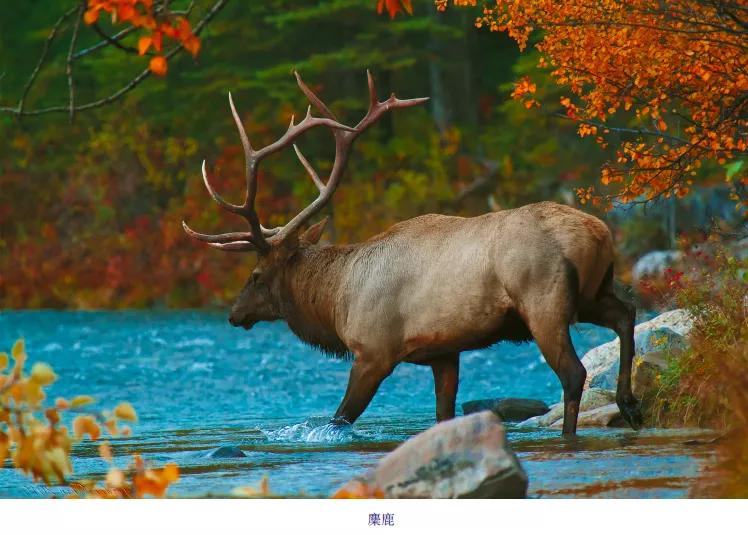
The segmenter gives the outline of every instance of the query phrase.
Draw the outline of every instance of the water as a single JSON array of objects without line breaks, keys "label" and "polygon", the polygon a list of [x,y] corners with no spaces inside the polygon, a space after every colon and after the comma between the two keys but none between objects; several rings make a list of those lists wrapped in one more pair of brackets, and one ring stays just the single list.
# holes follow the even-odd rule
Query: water
[{"label": "water", "polygon": [[[125,467],[135,451],[154,463],[177,462],[182,478],[168,491],[171,496],[226,496],[239,486],[256,486],[263,476],[268,476],[272,493],[283,495],[327,496],[351,477],[375,465],[377,460],[408,438],[434,424],[434,398],[430,368],[404,363],[385,381],[367,411],[352,428],[332,428],[326,424],[343,396],[350,363],[329,358],[299,342],[283,323],[259,324],[249,332],[229,326],[223,313],[197,311],[161,312],[78,312],[24,311],[0,313],[0,349],[8,351],[16,337],[25,336],[30,360],[51,363],[60,378],[49,390],[49,398],[89,393],[106,409],[125,399],[133,403],[140,417],[131,437],[112,440],[116,464]],[[676,431],[582,430],[576,442],[561,441],[557,430],[527,430],[510,426],[508,438],[530,476],[530,496],[683,497],[710,451],[697,440],[704,432],[682,430]],[[534,345],[500,344],[486,350],[463,353],[458,402],[489,397],[525,397],[542,399],[551,404],[560,398],[560,385]],[[66,493],[62,486],[49,490],[8,468],[0,470],[0,497],[32,497]],[[102,476],[107,468],[93,444],[84,442],[74,447],[73,462],[76,477]],[[579,354],[614,337],[610,331],[585,324],[572,328],[572,338]],[[247,456],[239,459],[210,459],[206,454],[222,445],[239,446]]]}]

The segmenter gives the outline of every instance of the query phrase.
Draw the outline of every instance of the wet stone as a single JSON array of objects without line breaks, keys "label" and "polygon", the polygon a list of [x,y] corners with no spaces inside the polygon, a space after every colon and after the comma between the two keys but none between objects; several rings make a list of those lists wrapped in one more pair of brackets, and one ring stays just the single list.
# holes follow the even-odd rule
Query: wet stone
[{"label": "wet stone", "polygon": [[504,427],[497,416],[488,410],[478,413],[442,422],[410,439],[382,459],[373,470],[350,481],[336,492],[335,497],[432,498],[522,498],[526,496],[528,481],[526,474],[513,452],[507,446]]},{"label": "wet stone", "polygon": [[545,402],[541,400],[521,398],[495,398],[493,399],[488,399],[469,401],[462,404],[463,414],[467,415],[486,410],[492,411],[503,421],[522,421],[535,416],[539,416],[547,413],[550,409]]},{"label": "wet stone", "polygon": [[235,446],[225,445],[227,446],[221,446],[207,454],[207,458],[239,458],[246,457],[246,455],[239,447]]}]

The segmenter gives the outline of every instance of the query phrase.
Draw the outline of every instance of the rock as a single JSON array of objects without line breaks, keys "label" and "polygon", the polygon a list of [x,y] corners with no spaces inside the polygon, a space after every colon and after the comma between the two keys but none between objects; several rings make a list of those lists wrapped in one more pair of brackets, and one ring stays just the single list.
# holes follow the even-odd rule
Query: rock
[{"label": "rock", "polygon": [[661,250],[657,251],[652,251],[646,254],[637,260],[632,269],[632,276],[635,282],[647,277],[658,277],[662,276],[665,269],[671,267],[679,262],[683,256],[680,251],[670,250]]},{"label": "rock", "polygon": [[635,396],[640,399],[650,396],[659,386],[660,374],[668,368],[668,354],[664,352],[652,352],[644,355],[639,355],[635,357],[632,368],[632,390]]},{"label": "rock", "polygon": [[[687,344],[686,337],[690,331],[693,321],[688,312],[682,309],[676,309],[662,314],[649,321],[637,325],[635,329],[635,341],[638,355],[654,350],[661,351],[684,348]],[[586,353],[581,360],[587,371],[587,378],[586,385],[611,390],[616,388],[619,367],[620,349],[620,343],[617,337],[615,340],[594,348]]]},{"label": "rock", "polygon": [[[583,393],[580,405],[580,413],[593,410],[610,404],[615,402],[615,392],[598,388],[587,388]],[[528,419],[518,425],[525,427],[554,427],[557,422],[561,426],[563,422],[564,404],[561,402],[551,406],[550,410],[546,414]]]},{"label": "rock", "polygon": [[335,493],[334,497],[436,498],[522,498],[526,496],[528,480],[514,453],[506,447],[505,429],[497,416],[488,410],[443,422],[413,437],[383,458],[373,470],[350,481]]},{"label": "rock", "polygon": [[213,458],[239,458],[246,457],[246,455],[239,447],[227,445],[228,446],[222,446],[208,453],[206,457]]},{"label": "rock", "polygon": [[463,414],[467,415],[485,410],[489,410],[493,412],[503,421],[509,421],[516,422],[525,420],[531,417],[538,416],[546,413],[550,410],[546,403],[540,400],[519,398],[502,398],[498,399],[489,399],[469,401],[462,404]]},{"label": "rock", "polygon": [[[591,410],[581,411],[579,414],[577,424],[578,427],[626,427],[628,425],[623,418],[618,407],[614,402]],[[563,427],[563,418],[553,423],[550,427],[559,428]]]}]

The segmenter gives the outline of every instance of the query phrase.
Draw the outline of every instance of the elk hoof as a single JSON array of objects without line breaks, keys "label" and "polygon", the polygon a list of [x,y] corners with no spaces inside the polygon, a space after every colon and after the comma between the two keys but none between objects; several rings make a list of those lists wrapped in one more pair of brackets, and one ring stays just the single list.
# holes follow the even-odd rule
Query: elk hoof
[{"label": "elk hoof", "polygon": [[640,404],[632,395],[630,398],[617,399],[617,404],[625,421],[635,430],[641,429],[643,425],[643,417]]}]

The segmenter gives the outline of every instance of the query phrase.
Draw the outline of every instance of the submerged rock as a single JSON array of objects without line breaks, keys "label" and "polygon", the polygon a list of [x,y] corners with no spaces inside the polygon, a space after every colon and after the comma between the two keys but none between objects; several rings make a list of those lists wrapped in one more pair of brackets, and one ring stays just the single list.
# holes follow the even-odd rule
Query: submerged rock
[{"label": "submerged rock", "polygon": [[207,458],[239,458],[246,457],[246,455],[240,448],[236,446],[227,445],[225,446],[221,446],[207,454]]},{"label": "submerged rock", "polygon": [[383,458],[373,470],[350,481],[335,493],[334,497],[436,498],[522,498],[526,496],[528,481],[527,476],[513,452],[507,448],[504,428],[498,417],[489,410],[443,422],[413,437]]},{"label": "submerged rock", "polygon": [[[676,309],[662,314],[647,322],[636,325],[635,334],[636,354],[640,356],[653,351],[665,351],[678,350],[687,346],[686,338],[692,327],[693,321],[688,312],[682,309]],[[592,349],[583,356],[582,363],[587,371],[586,386],[597,387],[612,390],[616,388],[620,356],[620,343],[618,338],[612,341]]]},{"label": "submerged rock", "polygon": [[540,400],[520,398],[496,398],[492,399],[488,399],[469,401],[462,404],[463,413],[467,415],[485,410],[489,410],[493,412],[503,421],[522,421],[532,417],[541,415],[546,413],[550,410],[546,403]]},{"label": "submerged rock", "polygon": [[[583,393],[580,405],[580,418],[582,413],[594,410],[605,406],[615,402],[615,391],[598,388],[588,388]],[[562,401],[551,406],[549,412],[543,415],[527,419],[519,424],[521,426],[536,427],[557,427],[563,424],[564,405]]]}]

